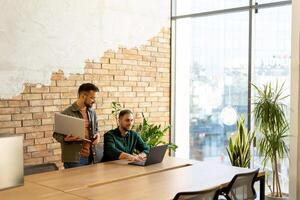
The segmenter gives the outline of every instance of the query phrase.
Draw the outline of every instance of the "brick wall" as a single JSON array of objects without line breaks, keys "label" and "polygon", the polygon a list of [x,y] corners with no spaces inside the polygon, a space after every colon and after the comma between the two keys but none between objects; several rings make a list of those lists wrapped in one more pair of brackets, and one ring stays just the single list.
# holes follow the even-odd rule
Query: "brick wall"
[{"label": "brick wall", "polygon": [[50,85],[30,84],[31,83],[24,84],[24,91],[19,95],[10,99],[0,99],[0,133],[20,134],[24,134],[24,165],[54,162],[60,167],[62,166],[60,144],[55,141],[52,137],[53,129],[54,113],[62,110],[68,106],[77,99],[77,90],[79,85],[86,82],[91,82],[98,86],[100,90],[95,107],[98,116],[101,135],[107,131],[115,127],[115,120],[111,114],[111,101],[122,103],[124,107],[132,109],[136,115],[136,122],[142,121],[140,113],[143,112],[150,122],[157,123],[165,125],[169,123],[170,114],[169,110],[170,102],[170,29],[162,29],[158,35],[150,39],[143,45],[135,49],[120,48],[115,52],[111,50],[106,51],[102,57],[97,61],[86,60],[84,74],[72,74],[65,76],[63,71],[59,71],[52,74]]}]

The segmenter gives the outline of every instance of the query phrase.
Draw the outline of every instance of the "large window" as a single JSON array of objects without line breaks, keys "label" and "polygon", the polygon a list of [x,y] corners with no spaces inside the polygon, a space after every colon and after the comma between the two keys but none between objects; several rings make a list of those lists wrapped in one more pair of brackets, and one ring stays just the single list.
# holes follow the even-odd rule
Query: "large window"
[{"label": "large window", "polygon": [[[255,95],[249,83],[260,85],[268,81],[285,83],[286,93],[290,95],[290,60],[291,10],[290,1],[259,0],[253,1],[217,0],[173,0],[172,5],[172,37],[173,95],[172,107],[173,111],[172,119],[173,123],[173,140],[179,147],[174,156],[196,159],[219,163],[229,163],[226,150],[228,139],[235,131],[236,121],[240,116],[244,116],[247,128],[254,130],[251,126],[251,97]],[[288,180],[288,162],[283,161],[281,173],[284,180]],[[260,167],[260,162],[253,148],[253,165]]]}]

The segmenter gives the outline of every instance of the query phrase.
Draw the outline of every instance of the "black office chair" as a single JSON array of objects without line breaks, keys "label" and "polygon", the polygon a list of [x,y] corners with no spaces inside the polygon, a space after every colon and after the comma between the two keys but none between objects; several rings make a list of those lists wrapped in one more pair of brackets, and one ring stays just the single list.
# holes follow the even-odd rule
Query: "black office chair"
[{"label": "black office chair", "polygon": [[177,193],[173,200],[216,200],[218,199],[219,191],[219,187],[215,187],[210,189],[194,192],[181,192]]},{"label": "black office chair", "polygon": [[58,168],[55,163],[44,163],[46,164],[33,165],[29,165],[24,167],[24,173],[25,177],[26,175],[30,175],[40,173],[52,171],[54,171],[58,170]]},{"label": "black office chair", "polygon": [[222,195],[228,200],[255,200],[256,196],[256,193],[254,187],[254,183],[259,171],[259,169],[255,169],[257,170],[247,173],[243,173],[235,175],[229,184],[225,189],[222,189],[221,194]]}]

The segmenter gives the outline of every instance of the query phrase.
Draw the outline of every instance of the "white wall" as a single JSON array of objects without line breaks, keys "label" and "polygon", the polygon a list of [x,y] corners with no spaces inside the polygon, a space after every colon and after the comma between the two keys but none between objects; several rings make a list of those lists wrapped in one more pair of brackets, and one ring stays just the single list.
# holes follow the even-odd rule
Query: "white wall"
[{"label": "white wall", "polygon": [[2,84],[0,88],[0,98],[8,98],[21,93],[24,82],[35,83],[49,84],[50,78],[52,72],[61,69],[66,73],[83,73],[84,61],[87,59],[99,60],[104,51],[111,49],[115,50],[120,45],[128,48],[137,47],[142,44],[155,35],[164,27],[169,27],[170,13],[170,1],[154,0],[43,0],[0,0],[0,6],[1,10],[0,15],[0,80]]},{"label": "white wall", "polygon": [[300,76],[299,66],[300,50],[299,52],[300,42],[300,2],[296,0],[292,2],[292,57],[291,62],[292,60],[291,73],[291,128],[290,151],[291,152],[290,159],[290,185],[289,183],[290,192],[289,190],[290,198],[288,199],[300,199],[300,175],[299,177],[300,171],[300,139],[299,134],[300,128],[299,124],[300,122],[299,113],[300,105],[299,107],[300,102],[299,93],[299,74]]}]

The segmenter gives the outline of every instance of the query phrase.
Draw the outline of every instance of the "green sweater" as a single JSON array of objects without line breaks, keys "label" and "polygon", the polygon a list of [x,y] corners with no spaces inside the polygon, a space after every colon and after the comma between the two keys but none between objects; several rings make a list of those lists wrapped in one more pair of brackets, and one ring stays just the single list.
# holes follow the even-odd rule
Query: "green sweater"
[{"label": "green sweater", "polygon": [[120,155],[122,152],[130,154],[134,154],[133,153],[135,149],[141,152],[143,152],[147,154],[149,153],[149,148],[139,135],[139,134],[133,131],[129,131],[125,137],[122,136],[118,128],[111,130],[104,134],[104,155],[102,161],[107,161],[118,160]]}]

